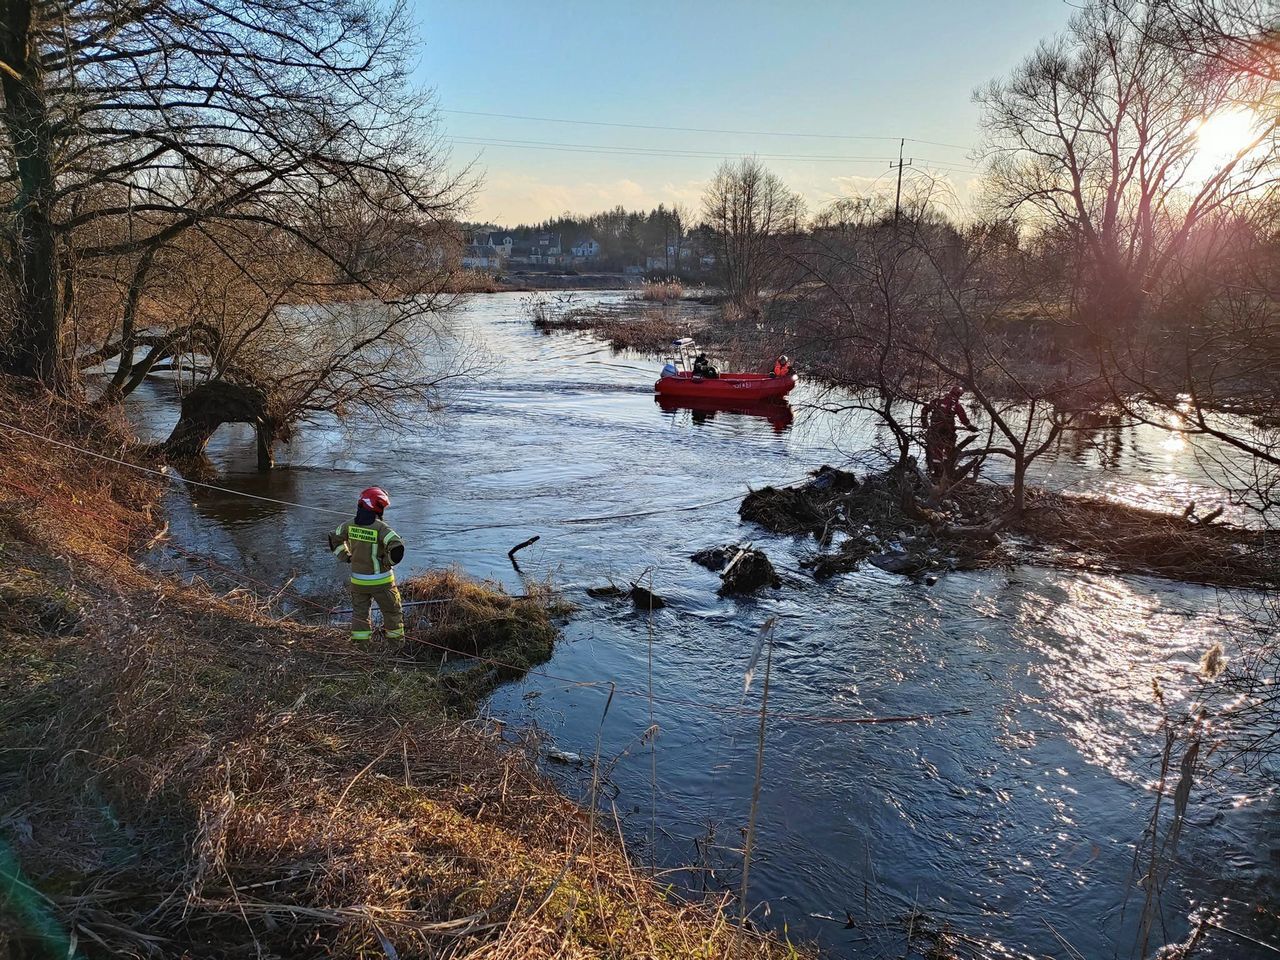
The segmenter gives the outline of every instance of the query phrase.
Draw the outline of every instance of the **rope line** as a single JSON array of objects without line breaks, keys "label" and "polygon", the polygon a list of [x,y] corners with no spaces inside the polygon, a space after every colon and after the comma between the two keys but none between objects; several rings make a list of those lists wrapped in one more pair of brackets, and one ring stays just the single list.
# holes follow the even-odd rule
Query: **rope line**
[{"label": "rope line", "polygon": [[[351,517],[351,512],[268,497],[218,485],[190,479],[173,472],[151,468],[55,439],[0,421],[0,426],[16,433],[124,467],[142,473],[179,483],[262,502],[346,518]],[[690,511],[731,501],[738,498],[738,493],[721,498],[690,504],[682,504],[642,511],[572,518],[549,519],[540,521],[510,521],[459,527],[444,525],[427,525],[427,529],[450,534],[457,534],[492,529],[519,528],[546,526],[577,525],[638,518],[669,513]],[[774,485],[787,485],[801,481],[804,477],[774,482]],[[408,500],[423,499],[407,496]]]},{"label": "rope line", "polygon": [[296,503],[249,493],[190,479],[164,470],[158,470],[95,451],[90,450],[18,427],[10,423],[0,421],[0,426],[19,434],[118,465],[139,472],[159,477],[174,482],[181,482],[190,485],[259,501],[337,516],[347,517],[350,511],[339,511],[314,505]]},{"label": "rope line", "polygon": [[[576,687],[606,688],[617,695],[703,710],[724,715],[757,717],[760,712],[755,708],[708,703],[681,697],[653,696],[648,692],[618,687],[615,680],[586,680],[558,675],[544,670],[526,667],[483,655],[452,648],[426,638],[419,629],[405,635],[428,647],[494,667],[510,670],[524,676],[535,676]],[[929,714],[905,715],[881,717],[841,717],[794,713],[770,713],[772,718],[825,725],[876,725],[919,722],[969,714],[967,707]],[[332,609],[296,590],[287,583],[277,587],[169,542],[168,546],[180,554],[223,572],[234,579],[270,590],[276,596],[291,594],[298,602],[331,616]],[[0,478],[0,483],[39,501],[49,502],[39,491],[11,480]],[[59,498],[59,503],[84,516],[97,520],[98,516],[69,499]],[[112,548],[128,561],[133,562],[124,551]],[[364,655],[356,650],[346,654]],[[393,658],[376,658],[386,662]],[[402,661],[414,664],[418,661]]]}]

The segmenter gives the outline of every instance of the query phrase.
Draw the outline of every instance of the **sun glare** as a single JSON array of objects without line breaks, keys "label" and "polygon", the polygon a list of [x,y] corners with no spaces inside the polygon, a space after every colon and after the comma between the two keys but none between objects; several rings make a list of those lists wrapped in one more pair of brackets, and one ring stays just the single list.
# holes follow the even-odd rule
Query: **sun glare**
[{"label": "sun glare", "polygon": [[1188,177],[1193,181],[1202,180],[1211,175],[1249,149],[1259,132],[1260,117],[1253,111],[1246,108],[1234,108],[1220,111],[1202,120],[1196,131],[1196,152],[1188,170]]}]

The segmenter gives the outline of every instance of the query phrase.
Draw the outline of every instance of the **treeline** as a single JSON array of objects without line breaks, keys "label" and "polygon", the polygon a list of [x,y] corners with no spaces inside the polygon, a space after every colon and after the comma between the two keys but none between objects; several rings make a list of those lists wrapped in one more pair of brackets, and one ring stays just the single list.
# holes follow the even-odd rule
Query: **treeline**
[{"label": "treeline", "polygon": [[712,248],[709,232],[688,209],[679,204],[660,205],[648,211],[629,211],[620,205],[607,211],[584,215],[568,213],[536,223],[497,228],[498,232],[511,235],[517,243],[527,241],[537,234],[548,233],[560,235],[566,252],[580,241],[594,240],[601,246],[596,262],[602,270],[621,270],[629,266],[643,265],[647,258],[671,257],[674,263],[686,263],[689,269],[696,269],[698,260]]},{"label": "treeline", "polygon": [[943,185],[918,172],[906,180],[900,210],[883,195],[844,200],[809,217],[800,197],[756,159],[724,164],[706,192],[701,213],[715,251],[721,283],[744,336],[764,330],[789,352],[807,354],[826,379],[880,396],[876,408],[900,442],[899,459],[918,453],[911,423],[898,422],[898,410],[918,408],[951,385],[963,386],[993,429],[988,444],[975,446],[959,473],[984,456],[1009,459],[1019,494],[1029,463],[1100,404],[1113,404],[1128,416],[1227,444],[1248,461],[1230,492],[1271,520],[1280,504],[1280,330],[1280,190],[1276,98],[1280,85],[1273,61],[1257,59],[1272,26],[1255,5],[1203,0],[1149,5],[1127,0],[1096,0],[1075,14],[1064,34],[1044,43],[1010,74],[981,88],[987,169],[975,215],[960,224],[947,217]]}]

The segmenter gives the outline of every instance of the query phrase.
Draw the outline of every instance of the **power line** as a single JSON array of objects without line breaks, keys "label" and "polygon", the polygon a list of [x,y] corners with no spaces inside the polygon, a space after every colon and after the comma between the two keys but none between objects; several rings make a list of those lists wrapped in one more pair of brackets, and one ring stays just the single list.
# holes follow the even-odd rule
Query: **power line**
[{"label": "power line", "polygon": [[[734,153],[641,147],[628,145],[583,144],[553,141],[525,140],[458,136],[448,139],[457,144],[607,155],[661,157],[684,159],[735,159],[743,155],[740,151]],[[810,154],[752,154],[761,159],[771,160],[834,163],[881,163],[894,160],[889,156],[817,155]],[[948,172],[979,172],[980,168],[951,161],[918,158],[934,168]]]},{"label": "power line", "polygon": [[[891,142],[902,138],[893,136],[833,134],[771,131],[756,131],[599,121],[441,108],[440,112],[449,114],[590,126],[728,135],[844,140],[883,141]],[[908,142],[925,144],[955,149],[968,150],[971,146],[918,138],[906,138]]]},{"label": "power line", "polygon": [[[630,145],[576,143],[557,141],[494,138],[461,135],[451,138],[454,142],[464,141],[488,144],[552,146],[607,151],[619,151],[668,155],[686,155],[700,157],[740,156],[741,153],[707,150],[649,147]],[[863,156],[795,154],[756,154],[762,158],[779,159],[804,159],[848,161],[868,161],[881,162],[892,158],[878,155]]]}]

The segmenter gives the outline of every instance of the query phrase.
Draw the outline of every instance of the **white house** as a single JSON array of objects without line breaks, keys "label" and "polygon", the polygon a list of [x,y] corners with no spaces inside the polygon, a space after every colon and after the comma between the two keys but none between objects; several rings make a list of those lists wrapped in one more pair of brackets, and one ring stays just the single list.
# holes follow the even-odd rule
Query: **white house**
[{"label": "white house", "polygon": [[600,245],[594,238],[585,238],[579,240],[571,249],[571,254],[575,259],[584,260],[594,260],[600,255]]},{"label": "white house", "polygon": [[508,261],[512,258],[514,243],[513,236],[497,231],[477,231],[472,237],[470,242],[475,245],[495,248],[497,255]]},{"label": "white house", "polygon": [[500,270],[512,260],[513,238],[495,231],[480,230],[467,237],[461,258],[461,267],[468,269]]},{"label": "white house", "polygon": [[559,234],[543,233],[535,235],[532,239],[530,247],[529,262],[535,264],[559,264],[562,252],[561,241]]},{"label": "white house", "polygon": [[483,245],[471,244],[464,247],[460,262],[463,269],[497,270],[502,268],[504,261],[498,248],[491,245]]}]

